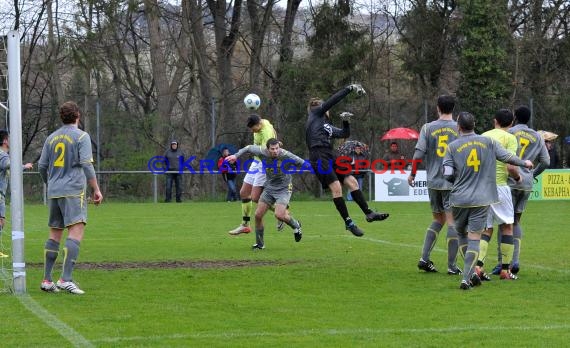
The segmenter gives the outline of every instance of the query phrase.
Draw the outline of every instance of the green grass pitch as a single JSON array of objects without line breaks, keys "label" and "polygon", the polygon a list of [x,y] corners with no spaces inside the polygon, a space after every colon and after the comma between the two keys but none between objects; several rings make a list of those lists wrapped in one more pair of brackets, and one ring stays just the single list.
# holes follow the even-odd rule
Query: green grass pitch
[{"label": "green grass pitch", "polygon": [[[355,203],[348,203],[353,219],[367,232],[363,238],[356,238],[345,231],[331,201],[296,202],[292,202],[292,214],[303,223],[303,240],[295,244],[290,227],[277,233],[272,213],[266,216],[266,250],[254,252],[250,248],[254,241],[254,234],[231,237],[226,233],[241,221],[240,203],[124,204],[112,203],[89,207],[89,222],[74,277],[87,294],[80,296],[42,293],[39,289],[42,273],[43,245],[47,236],[47,207],[40,205],[25,205],[25,254],[27,266],[27,295],[0,294],[0,347],[62,346],[125,347],[442,347],[467,346],[504,347],[563,347],[570,343],[570,202],[530,202],[523,217],[524,238],[522,246],[520,280],[509,282],[494,279],[468,292],[458,290],[460,277],[446,275],[445,228],[431,257],[441,273],[429,274],[418,271],[417,265],[425,230],[431,220],[428,203],[371,203],[371,208],[391,212],[391,218],[382,222],[367,223]],[[495,265],[496,238],[489,247],[488,270]],[[9,247],[9,226],[4,232],[3,243]],[[54,276],[59,277],[61,256]]]}]

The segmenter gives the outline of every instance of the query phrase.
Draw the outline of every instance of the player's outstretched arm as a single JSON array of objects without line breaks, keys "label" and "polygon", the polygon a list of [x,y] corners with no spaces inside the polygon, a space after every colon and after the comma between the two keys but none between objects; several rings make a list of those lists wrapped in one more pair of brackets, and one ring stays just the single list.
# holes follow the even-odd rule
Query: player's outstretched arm
[{"label": "player's outstretched arm", "polygon": [[284,149],[282,149],[282,150],[279,157],[283,159],[287,159],[292,160],[296,164],[300,166],[304,164],[305,162],[306,161],[302,158],[291,152]]},{"label": "player's outstretched arm", "polygon": [[498,143],[493,140],[492,142],[495,154],[497,160],[501,161],[501,162],[510,164],[530,169],[534,168],[532,162],[528,160],[524,161],[515,155],[511,153]]},{"label": "player's outstretched arm", "polygon": [[330,129],[331,133],[330,137],[332,138],[336,138],[345,139],[350,137],[350,123],[344,119],[342,123],[343,127],[341,128],[335,127],[329,124]]},{"label": "player's outstretched arm", "polygon": [[241,149],[235,154],[228,156],[227,156],[225,160],[231,163],[234,163],[237,159],[238,158],[247,153],[254,155],[262,156],[266,156],[267,155],[266,151],[263,147],[255,145],[248,145]]},{"label": "player's outstretched arm", "polygon": [[354,85],[350,85],[345,87],[338,91],[330,97],[320,106],[322,114],[323,114],[330,109],[339,102],[350,93],[353,89],[353,87]]}]

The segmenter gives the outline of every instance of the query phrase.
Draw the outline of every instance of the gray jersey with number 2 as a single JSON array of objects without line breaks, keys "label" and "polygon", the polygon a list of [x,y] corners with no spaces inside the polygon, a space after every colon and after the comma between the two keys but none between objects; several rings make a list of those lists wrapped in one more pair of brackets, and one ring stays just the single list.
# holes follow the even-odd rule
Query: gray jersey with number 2
[{"label": "gray jersey with number 2", "polygon": [[83,167],[87,165],[92,167],[93,160],[92,155],[91,141],[89,135],[85,132],[72,125],[65,125],[49,135],[44,144],[39,162],[38,163],[40,169],[47,169],[47,174],[48,198],[54,198],[74,196],[78,196],[84,194],[86,187],[86,178]]}]

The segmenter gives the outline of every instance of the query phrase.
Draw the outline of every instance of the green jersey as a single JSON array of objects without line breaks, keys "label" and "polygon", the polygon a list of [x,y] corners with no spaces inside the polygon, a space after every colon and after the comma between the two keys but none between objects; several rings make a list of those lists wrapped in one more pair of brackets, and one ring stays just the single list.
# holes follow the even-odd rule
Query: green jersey
[{"label": "green jersey", "polygon": [[414,154],[414,159],[422,159],[426,169],[427,179],[427,187],[432,189],[441,190],[450,190],[451,184],[444,178],[441,170],[443,159],[445,155],[448,144],[458,138],[457,122],[450,120],[437,120],[432,122],[425,124],[420,131],[420,136],[416,145],[416,151]]},{"label": "green jersey", "polygon": [[524,161],[509,152],[493,139],[472,133],[462,135],[458,139],[450,143],[443,161],[444,175],[453,178],[453,184],[450,194],[450,204],[455,207],[473,207],[486,206],[498,202],[496,182],[496,160],[520,166],[524,165]]},{"label": "green jersey", "polygon": [[[517,146],[517,140],[515,136],[502,129],[496,129],[498,128],[487,131],[481,135],[486,136],[495,140],[505,148],[509,152],[514,155],[516,154]],[[507,184],[508,173],[506,164],[502,162],[498,161],[496,164],[496,184],[499,186],[506,186]]]},{"label": "green jersey", "polygon": [[[266,143],[269,139],[273,138],[277,138],[277,135],[272,124],[266,119],[261,119],[262,126],[260,131],[253,134],[254,142],[253,144],[264,148],[266,147]],[[259,161],[260,157],[258,156],[253,157]]]},{"label": "green jersey", "polygon": [[549,154],[543,139],[539,133],[524,124],[519,124],[510,128],[508,132],[515,136],[518,144],[517,153],[516,151],[517,156],[525,160],[529,160],[536,164],[537,160],[540,163],[532,170],[525,168],[521,168],[520,173],[522,179],[520,183],[516,183],[513,178],[509,178],[508,183],[511,188],[526,191],[532,191],[533,182],[533,178],[539,175],[543,170],[547,168],[550,162]]},{"label": "green jersey", "polygon": [[54,198],[74,196],[79,196],[85,193],[87,180],[84,169],[93,173],[91,139],[87,133],[79,129],[74,125],[65,125],[60,128],[48,136],[44,144],[38,164],[41,173],[45,173],[47,177],[43,177],[47,184],[47,190],[48,198]]}]

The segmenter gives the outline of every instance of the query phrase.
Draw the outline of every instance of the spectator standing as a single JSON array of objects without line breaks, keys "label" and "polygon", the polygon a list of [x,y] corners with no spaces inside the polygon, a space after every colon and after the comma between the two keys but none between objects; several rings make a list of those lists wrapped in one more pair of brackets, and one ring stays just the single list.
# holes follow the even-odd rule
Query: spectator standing
[{"label": "spectator standing", "polygon": [[405,160],[405,156],[400,152],[399,147],[397,142],[393,141],[390,145],[390,149],[386,151],[384,157],[383,155],[383,160],[390,164],[391,161],[396,160]]},{"label": "spectator standing", "polygon": [[223,179],[227,186],[227,190],[226,201],[229,202],[236,201],[239,199],[236,187],[237,167],[235,163],[230,163],[225,161],[226,157],[230,155],[228,148],[222,148],[222,156],[218,161],[218,167]]},{"label": "spectator standing", "polygon": [[182,174],[179,170],[180,158],[184,161],[185,155],[179,147],[178,141],[172,140],[170,144],[170,148],[165,152],[164,157],[167,159],[168,169],[169,172],[166,175],[166,193],[165,202],[171,202],[172,194],[172,189],[173,183],[175,184],[176,194],[175,193],[176,201],[180,204],[182,195]]},{"label": "spectator standing", "polygon": [[548,167],[548,169],[557,169],[561,168],[560,164],[559,163],[559,159],[554,141],[550,140],[545,140],[545,144],[547,149],[548,149],[548,153],[550,157],[550,163]]}]

